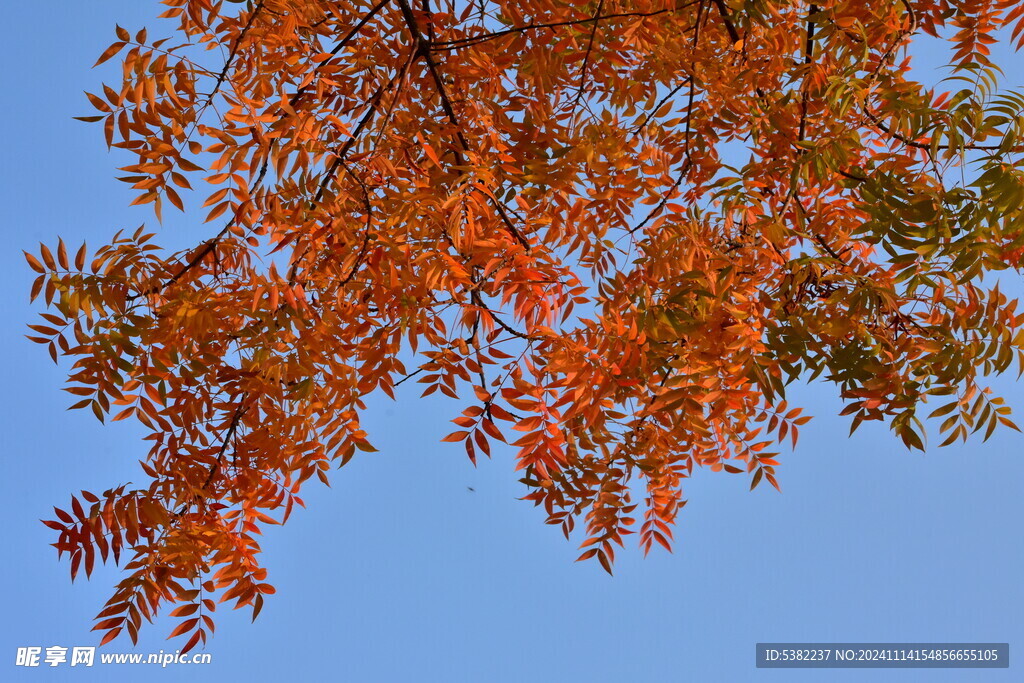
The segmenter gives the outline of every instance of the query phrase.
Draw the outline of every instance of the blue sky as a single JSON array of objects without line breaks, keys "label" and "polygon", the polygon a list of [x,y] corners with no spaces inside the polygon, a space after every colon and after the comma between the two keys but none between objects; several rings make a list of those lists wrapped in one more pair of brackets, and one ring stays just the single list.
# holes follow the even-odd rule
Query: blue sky
[{"label": "blue sky", "polygon": [[[15,668],[17,647],[95,645],[100,637],[88,629],[121,573],[110,565],[71,585],[66,562],[57,563],[51,532],[38,522],[75,492],[143,480],[141,431],[124,422],[103,427],[85,412],[66,412],[71,397],[61,390],[66,372],[23,336],[36,314],[27,302],[31,277],[20,251],[62,237],[97,245],[118,230],[153,221],[114,177],[119,160],[106,151],[99,128],[70,119],[90,112],[81,90],[97,88],[106,71],[88,68],[112,38],[115,21],[135,31],[160,11],[155,1],[13,3],[4,13],[2,113],[5,128],[0,207],[8,247],[0,252],[3,406],[2,450],[5,560],[0,566],[4,608],[0,639],[0,680],[239,680],[247,676],[364,681],[848,681],[1019,681],[1019,665],[1007,670],[766,671],[754,669],[755,642],[1010,642],[1012,660],[1024,638],[1021,534],[1024,435],[1002,429],[990,441],[909,454],[882,425],[864,425],[852,439],[831,386],[794,386],[790,403],[805,406],[817,417],[802,429],[799,447],[782,455],[781,494],[766,486],[750,494],[746,477],[700,472],[685,485],[690,501],[679,519],[675,554],[654,551],[646,560],[635,546],[619,553],[614,578],[594,563],[573,563],[578,551],[526,501],[508,449],[472,468],[460,445],[439,444],[457,410],[445,400],[416,400],[419,390],[410,382],[398,401],[373,400],[365,423],[380,453],[361,455],[332,478],[333,489],[311,483],[304,493],[308,508],[265,534],[263,561],[277,590],[256,622],[224,605],[208,648],[213,664],[193,667],[115,666]],[[165,619],[144,630],[137,652],[173,651],[184,639],[163,640],[174,623]],[[168,212],[168,241],[202,239],[208,231]],[[997,383],[1022,420],[1024,392],[1009,376]],[[130,640],[117,640],[106,651],[130,651]],[[1020,69],[1008,73],[1011,86],[1022,82]]]}]

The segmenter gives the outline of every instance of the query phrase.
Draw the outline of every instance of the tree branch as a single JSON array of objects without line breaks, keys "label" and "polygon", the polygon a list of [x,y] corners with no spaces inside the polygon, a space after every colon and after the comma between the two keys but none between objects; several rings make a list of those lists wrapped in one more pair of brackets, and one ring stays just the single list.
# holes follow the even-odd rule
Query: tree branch
[{"label": "tree branch", "polygon": [[211,104],[213,99],[216,95],[223,83],[238,51],[242,41],[247,34],[254,22],[257,16],[263,8],[264,0],[261,0],[253,9],[247,22],[239,34],[232,47],[226,60],[224,67],[218,75],[216,81],[212,90],[206,101],[206,105]]},{"label": "tree branch", "polygon": [[[595,38],[600,24],[600,19],[595,18],[588,42],[581,70],[579,90],[573,105],[573,110],[577,107],[582,99],[585,91],[589,65],[591,55]],[[603,8],[604,0],[599,0],[598,6],[594,16],[599,17]]]},{"label": "tree branch", "polygon": [[806,124],[809,95],[809,88],[807,80],[809,74],[809,70],[813,62],[814,44],[815,24],[812,17],[817,13],[818,9],[816,5],[812,3],[809,7],[806,23],[806,39],[804,60],[804,64],[808,71],[804,73],[804,78],[802,86],[801,107],[801,113],[797,141],[798,143],[804,140],[806,129]]},{"label": "tree branch", "polygon": [[612,19],[625,18],[648,18],[663,14],[676,12],[696,4],[701,0],[693,0],[684,3],[674,8],[648,12],[619,13],[603,15],[596,14],[590,17],[559,22],[530,24],[485,34],[447,41],[438,41],[432,44],[431,49],[435,51],[453,50],[474,45],[496,39],[507,35],[526,32],[531,30],[546,29],[580,25]]}]

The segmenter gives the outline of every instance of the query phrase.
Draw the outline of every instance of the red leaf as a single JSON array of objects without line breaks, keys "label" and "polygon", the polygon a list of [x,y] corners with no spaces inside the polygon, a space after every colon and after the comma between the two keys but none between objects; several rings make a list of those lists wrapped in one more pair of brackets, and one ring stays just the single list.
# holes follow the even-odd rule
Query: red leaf
[{"label": "red leaf", "polygon": [[191,618],[181,623],[172,631],[168,637],[168,639],[178,636],[189,631],[195,627],[199,620],[198,618]]},{"label": "red leaf", "polygon": [[102,646],[108,643],[118,636],[122,629],[122,627],[118,627],[110,630],[100,641],[99,645]]},{"label": "red leaf", "polygon": [[441,441],[444,442],[457,442],[462,441],[470,435],[470,431],[456,431],[451,433],[444,437]]},{"label": "red leaf", "polygon": [[174,609],[169,615],[171,617],[183,617],[188,616],[196,612],[199,607],[199,603],[193,603],[187,604]]},{"label": "red leaf", "polygon": [[200,638],[204,637],[204,631],[201,629],[197,629],[181,650],[181,654],[185,654],[195,647],[198,642]]}]

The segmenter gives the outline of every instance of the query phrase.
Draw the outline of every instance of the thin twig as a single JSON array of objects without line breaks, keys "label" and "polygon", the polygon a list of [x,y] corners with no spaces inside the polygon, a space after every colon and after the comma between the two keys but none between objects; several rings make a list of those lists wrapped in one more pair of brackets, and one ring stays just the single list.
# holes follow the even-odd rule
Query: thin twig
[{"label": "thin twig", "polygon": [[[573,110],[577,107],[582,99],[585,92],[590,59],[595,39],[600,23],[600,19],[595,18],[588,42],[581,70],[579,90],[573,105]],[[598,6],[594,17],[599,17],[603,8],[604,0],[599,0]]]},{"label": "thin twig", "polygon": [[625,18],[647,18],[679,11],[698,3],[701,0],[693,0],[671,9],[666,9],[650,12],[619,13],[588,17],[575,20],[548,23],[530,24],[485,34],[447,41],[438,41],[430,46],[435,51],[453,50],[474,45],[499,38],[508,35],[539,29],[551,29],[568,26],[574,26],[612,19]]}]

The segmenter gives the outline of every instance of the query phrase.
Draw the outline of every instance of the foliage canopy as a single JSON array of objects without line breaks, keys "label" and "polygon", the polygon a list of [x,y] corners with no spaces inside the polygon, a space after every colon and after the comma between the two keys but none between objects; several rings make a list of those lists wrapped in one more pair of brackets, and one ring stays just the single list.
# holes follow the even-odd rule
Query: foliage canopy
[{"label": "foliage canopy", "polygon": [[[128,572],[96,623],[106,642],[126,630],[132,639],[163,603],[174,604],[186,650],[207,639],[218,600],[260,608],[272,589],[257,561],[259,527],[287,520],[304,482],[373,448],[359,422],[366,395],[379,390],[390,397],[407,378],[464,403],[448,441],[461,443],[471,460],[509,440],[528,495],[568,537],[577,518],[586,526],[582,553],[610,570],[616,545],[636,529],[642,548],[669,546],[685,479],[697,465],[776,484],[777,444],[793,440],[808,417],[785,402],[785,386],[801,376],[834,381],[852,424],[885,419],[908,447],[924,448],[926,402],[946,444],[1009,422],[1009,408],[984,385],[984,375],[1024,365],[1024,317],[984,274],[1020,266],[1024,251],[1023,92],[1003,91],[988,51],[999,30],[1020,45],[1024,4],[1006,0],[825,0],[813,3],[772,0],[265,0],[163,0],[173,34],[159,41],[121,28],[99,61],[122,60],[122,81],[88,95],[109,145],[132,157],[123,177],[157,216],[193,201],[212,228],[191,248],[169,254],[145,228],[119,235],[92,254],[58,245],[25,256],[37,275],[31,292],[48,306],[31,338],[72,361],[67,391],[101,420],[137,420],[150,429],[146,487],[80,494],[50,522],[75,574],[112,555]],[[949,77],[936,87],[910,79],[908,45],[922,33],[949,42]]]}]

